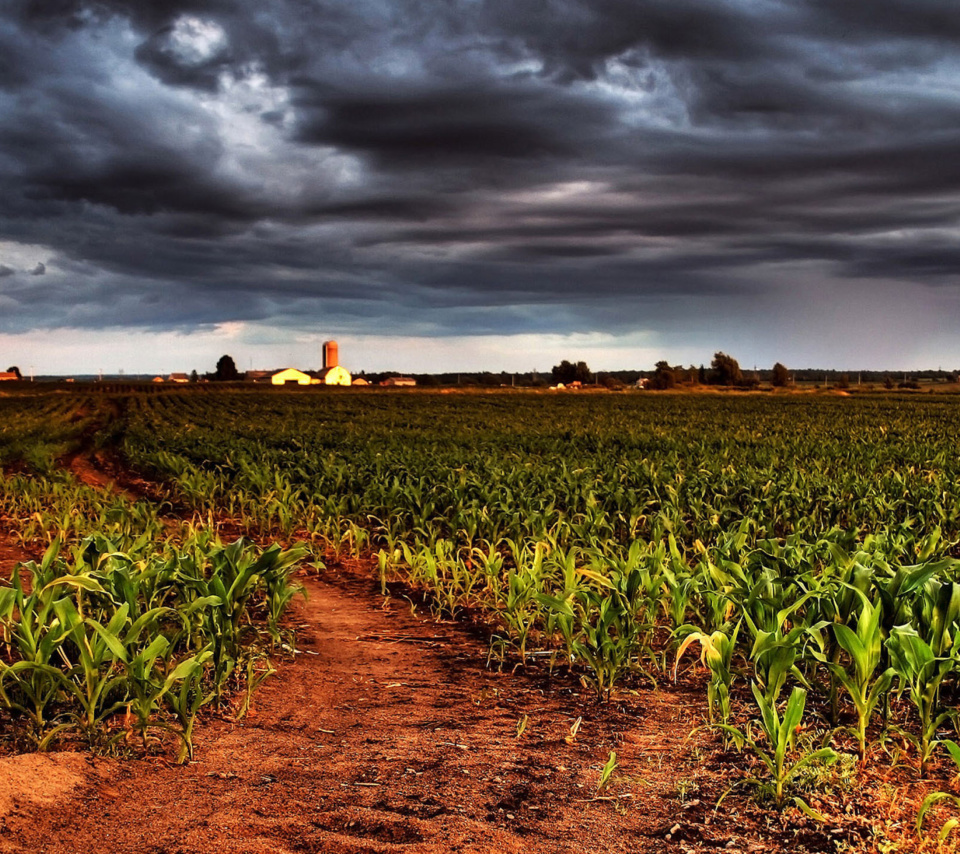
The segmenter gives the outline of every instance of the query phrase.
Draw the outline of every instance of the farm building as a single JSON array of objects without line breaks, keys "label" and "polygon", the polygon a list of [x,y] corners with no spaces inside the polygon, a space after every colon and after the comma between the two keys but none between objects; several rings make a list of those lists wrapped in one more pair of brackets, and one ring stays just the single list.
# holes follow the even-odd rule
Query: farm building
[{"label": "farm building", "polygon": [[248,382],[259,383],[271,383],[275,372],[262,370],[249,370],[244,375],[244,380]]},{"label": "farm building", "polygon": [[316,382],[330,386],[350,386],[352,378],[351,374],[346,369],[339,365],[338,352],[338,345],[336,341],[330,340],[323,343],[323,369],[313,374]]},{"label": "farm building", "polygon": [[398,376],[385,379],[380,383],[381,386],[400,387],[409,387],[416,386],[416,380],[411,377]]},{"label": "farm building", "polygon": [[368,386],[370,385],[369,381],[362,377],[358,377],[352,380],[352,385],[357,386]]},{"label": "farm building", "polygon": [[15,381],[19,379],[19,378],[15,373],[11,372],[0,372],[0,381]]},{"label": "farm building", "polygon": [[308,374],[293,368],[288,368],[272,375],[271,382],[274,385],[286,385],[290,384],[303,385],[309,385],[315,382]]},{"label": "farm building", "polygon": [[171,373],[168,378],[168,382],[181,383],[189,383],[189,376],[185,373]]},{"label": "farm building", "polygon": [[346,369],[339,365],[335,365],[324,369],[316,373],[317,382],[325,385],[350,386],[352,380],[351,375]]}]

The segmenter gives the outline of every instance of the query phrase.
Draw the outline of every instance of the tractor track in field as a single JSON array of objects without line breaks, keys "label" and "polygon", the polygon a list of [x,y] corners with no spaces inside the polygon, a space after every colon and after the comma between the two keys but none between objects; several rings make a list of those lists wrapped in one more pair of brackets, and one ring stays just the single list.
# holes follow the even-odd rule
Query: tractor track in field
[{"label": "tractor track in field", "polygon": [[[705,713],[702,676],[619,694],[611,704],[599,705],[572,679],[562,674],[549,678],[541,666],[502,672],[486,667],[487,647],[478,634],[459,624],[429,619],[401,599],[383,599],[368,560],[330,560],[322,574],[302,577],[309,599],[295,602],[288,622],[297,629],[299,655],[276,661],[278,674],[259,689],[251,713],[241,721],[207,714],[195,729],[196,760],[181,768],[156,757],[122,760],[66,752],[0,758],[0,854],[212,854],[229,851],[250,854],[328,854],[485,852],[585,852],[828,851],[834,848],[823,832],[804,820],[792,827],[747,801],[729,799],[720,812],[713,807],[730,783],[731,762],[708,732],[689,735]],[[137,476],[105,469],[97,454],[81,453],[67,464],[95,470],[98,486],[149,499],[153,488],[130,489]],[[607,788],[596,793],[601,770],[613,750],[620,764]],[[575,738],[568,737],[577,718],[583,721]]]}]

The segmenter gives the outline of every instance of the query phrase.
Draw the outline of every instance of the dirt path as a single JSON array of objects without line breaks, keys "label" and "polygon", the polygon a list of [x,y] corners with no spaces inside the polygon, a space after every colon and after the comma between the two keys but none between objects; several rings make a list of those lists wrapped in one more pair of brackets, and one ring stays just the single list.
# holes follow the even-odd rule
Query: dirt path
[{"label": "dirt path", "polygon": [[[0,759],[0,780],[23,775],[22,785],[0,791],[0,852],[151,854],[238,852],[353,854],[361,852],[632,852],[723,848],[736,833],[709,823],[713,812],[690,794],[686,810],[681,803],[683,780],[693,781],[695,741],[683,743],[703,704],[699,690],[641,692],[622,707],[600,709],[563,678],[546,685],[536,676],[501,674],[485,669],[485,648],[458,627],[413,617],[406,605],[386,604],[370,584],[339,578],[308,582],[310,600],[296,609],[302,653],[260,689],[253,713],[243,723],[209,720],[196,732],[197,760],[183,769],[156,762],[80,758],[72,753],[44,757]],[[592,800],[601,768],[613,748],[622,764],[605,796],[627,795],[615,800]],[[572,745],[564,741],[575,718],[583,715],[582,727]],[[729,850],[755,850],[743,840],[730,843]],[[517,723],[528,714],[527,731],[517,739]],[[57,788],[53,806],[44,779]]]}]

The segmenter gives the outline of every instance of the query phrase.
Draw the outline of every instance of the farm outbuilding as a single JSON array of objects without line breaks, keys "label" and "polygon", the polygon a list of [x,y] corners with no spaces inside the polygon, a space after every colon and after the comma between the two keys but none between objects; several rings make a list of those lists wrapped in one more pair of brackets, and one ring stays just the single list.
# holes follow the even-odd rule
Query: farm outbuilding
[{"label": "farm outbuilding", "polygon": [[0,381],[15,381],[19,379],[19,378],[15,373],[11,372],[0,372]]},{"label": "farm outbuilding", "polygon": [[189,383],[189,376],[185,373],[170,373],[168,380],[169,382],[178,383]]},{"label": "farm outbuilding", "polygon": [[322,370],[318,375],[318,381],[324,385],[333,386],[350,386],[352,381],[351,373],[341,366],[337,365]]},{"label": "farm outbuilding", "polygon": [[271,382],[274,385],[286,385],[290,384],[303,385],[309,385],[317,381],[311,378],[308,374],[293,368],[288,368],[272,375]]},{"label": "farm outbuilding", "polygon": [[398,376],[385,379],[380,383],[381,386],[404,387],[409,387],[416,386],[416,379],[411,377]]}]

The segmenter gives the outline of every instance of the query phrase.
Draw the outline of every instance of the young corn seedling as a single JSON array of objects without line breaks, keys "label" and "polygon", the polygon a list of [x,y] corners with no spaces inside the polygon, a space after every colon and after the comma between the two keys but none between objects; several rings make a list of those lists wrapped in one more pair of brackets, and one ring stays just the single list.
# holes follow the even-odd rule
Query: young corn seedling
[{"label": "young corn seedling", "polygon": [[[756,631],[754,644],[750,654],[750,659],[754,665],[755,675],[769,701],[774,702],[779,697],[788,676],[792,674],[798,681],[805,682],[796,664],[801,652],[801,639],[806,631],[801,625],[784,634],[781,628],[773,632]],[[745,616],[749,626],[749,617]]]},{"label": "young corn seedling", "polygon": [[[182,743],[177,762],[182,763],[193,757],[193,730],[200,708],[213,700],[215,696],[213,692],[205,694],[203,688],[203,679],[205,666],[212,656],[210,649],[206,649],[180,663],[167,677],[164,684],[167,701],[177,716],[181,726],[179,733]],[[176,682],[180,683],[179,688],[174,690]]]},{"label": "young corn seedling", "polygon": [[847,666],[831,662],[827,663],[835,677],[851,698],[857,713],[857,727],[852,731],[857,740],[861,762],[866,760],[866,734],[869,723],[879,702],[890,688],[897,671],[891,666],[875,677],[881,658],[882,648],[881,607],[874,607],[861,592],[863,603],[855,632],[845,625],[837,623],[832,626],[837,642],[850,658],[853,666],[852,673]]},{"label": "young corn seedling", "polygon": [[595,793],[599,794],[609,783],[613,774],[618,766],[616,751],[611,751],[608,759],[601,772]]},{"label": "young corn seedling", "polygon": [[701,632],[694,632],[685,638],[678,650],[674,673],[674,682],[677,677],[677,668],[685,650],[694,643],[699,643],[701,647],[701,660],[711,671],[711,679],[708,688],[708,710],[710,724],[715,723],[717,710],[719,711],[721,723],[728,724],[730,715],[730,690],[735,675],[731,666],[741,623],[739,621],[728,635],[718,630],[709,635]]},{"label": "young corn seedling", "polygon": [[[756,683],[751,683],[751,689],[761,714],[760,725],[763,741],[753,736],[752,720],[743,731],[729,725],[716,725],[723,731],[729,734],[739,750],[746,746],[760,760],[768,775],[768,779],[750,778],[746,781],[772,796],[777,806],[782,807],[785,801],[789,784],[799,771],[814,763],[832,764],[838,756],[830,747],[808,752],[792,762],[789,755],[796,749],[796,735],[803,718],[807,694],[805,689],[794,687],[781,717],[775,699],[768,698]],[[816,818],[820,818],[801,797],[794,796],[791,800],[806,813]]]},{"label": "young corn seedling", "polygon": [[936,743],[936,736],[940,726],[956,714],[950,709],[941,709],[939,701],[940,688],[945,677],[955,669],[960,648],[960,633],[957,634],[945,655],[939,656],[935,655],[929,644],[919,636],[912,626],[897,626],[887,640],[886,645],[901,685],[900,691],[906,688],[920,718],[920,733],[918,738],[909,737],[919,748],[922,774],[927,772],[929,760]]},{"label": "young corn seedling", "polygon": [[516,737],[517,739],[521,738],[528,727],[529,723],[529,716],[525,713],[518,721],[516,729]]},{"label": "young corn seedling", "polygon": [[519,572],[511,570],[508,575],[508,591],[501,615],[509,627],[518,647],[521,661],[526,663],[526,649],[529,635],[535,625],[538,613],[536,596],[537,592],[538,578],[525,570]]},{"label": "young corn seedling", "polygon": [[[72,600],[64,598],[55,602],[54,609],[60,624],[68,630],[69,650],[65,644],[61,652],[69,671],[68,688],[83,712],[77,716],[78,725],[89,735],[93,734],[102,720],[125,706],[126,678],[121,671],[127,657],[126,649],[119,635],[128,625],[128,607],[125,603],[118,608],[106,626],[91,618],[84,619]],[[72,652],[76,657],[75,663],[69,662]]]}]

